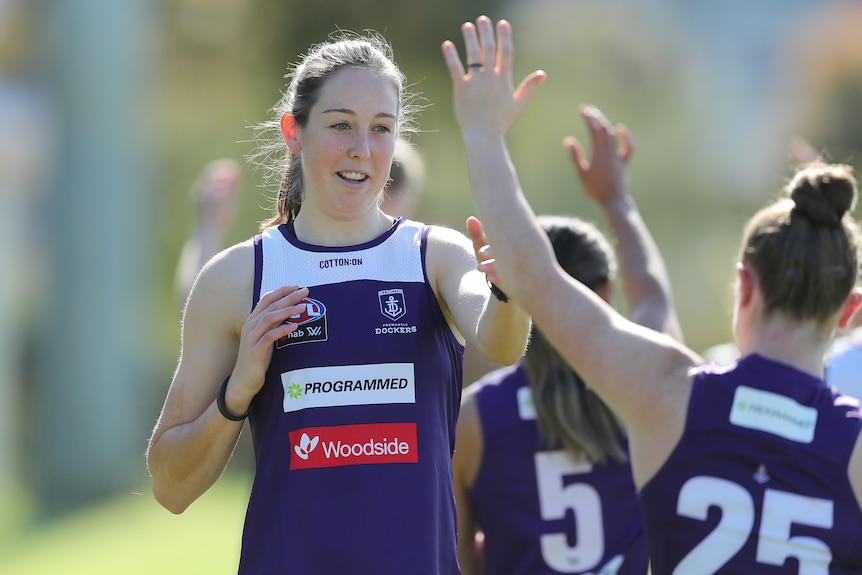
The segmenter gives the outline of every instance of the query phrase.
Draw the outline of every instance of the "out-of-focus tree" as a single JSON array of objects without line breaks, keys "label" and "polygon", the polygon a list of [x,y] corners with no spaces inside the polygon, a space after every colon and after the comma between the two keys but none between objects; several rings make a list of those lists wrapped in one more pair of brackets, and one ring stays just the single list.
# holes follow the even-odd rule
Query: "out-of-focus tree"
[{"label": "out-of-focus tree", "polygon": [[34,445],[30,478],[44,513],[51,514],[79,507],[128,488],[145,468],[142,456],[150,423],[144,399],[152,378],[152,281],[149,246],[158,232],[150,213],[148,147],[144,127],[149,116],[150,22],[152,8],[143,0],[106,3],[99,0],[48,0],[42,3],[44,66],[56,140],[56,157],[45,169],[50,174],[49,199],[39,219],[31,223],[31,233],[46,238],[48,263],[33,354]]}]

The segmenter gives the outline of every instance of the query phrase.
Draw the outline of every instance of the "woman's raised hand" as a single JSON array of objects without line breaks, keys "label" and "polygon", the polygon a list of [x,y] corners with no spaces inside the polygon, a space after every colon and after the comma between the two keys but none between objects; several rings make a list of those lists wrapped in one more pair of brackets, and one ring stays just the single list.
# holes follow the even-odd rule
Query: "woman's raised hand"
[{"label": "woman's raised hand", "polygon": [[462,63],[455,44],[448,40],[443,43],[442,50],[453,84],[453,91],[455,115],[463,136],[467,140],[473,137],[503,136],[522,111],[537,86],[543,82],[546,76],[543,71],[536,71],[530,74],[513,91],[513,45],[511,24],[504,20],[497,21],[496,28],[487,16],[480,16],[475,23],[467,22],[461,28],[464,39],[466,62]]}]

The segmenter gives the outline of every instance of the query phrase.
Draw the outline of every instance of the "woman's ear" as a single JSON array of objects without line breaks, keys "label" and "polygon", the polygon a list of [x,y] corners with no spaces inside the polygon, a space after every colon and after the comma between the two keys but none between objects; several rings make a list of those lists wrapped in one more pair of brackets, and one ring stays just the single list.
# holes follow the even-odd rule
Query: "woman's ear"
[{"label": "woman's ear", "polygon": [[297,137],[297,124],[293,115],[285,113],[281,118],[280,123],[281,132],[284,140],[288,148],[292,154],[298,154],[301,150],[301,145]]},{"label": "woman's ear", "polygon": [[745,307],[750,303],[754,290],[756,279],[751,268],[747,265],[740,262],[736,263],[737,277],[737,300],[739,307]]},{"label": "woman's ear", "polygon": [[859,309],[862,304],[862,288],[857,287],[852,290],[847,299],[842,310],[837,326],[839,329],[843,330],[852,325],[856,315],[860,313]]}]

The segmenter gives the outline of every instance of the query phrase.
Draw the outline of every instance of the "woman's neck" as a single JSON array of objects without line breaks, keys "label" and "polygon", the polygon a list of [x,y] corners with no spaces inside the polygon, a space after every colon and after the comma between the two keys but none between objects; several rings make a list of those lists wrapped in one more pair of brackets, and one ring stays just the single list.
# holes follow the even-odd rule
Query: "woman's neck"
[{"label": "woman's neck", "polygon": [[743,350],[745,354],[754,353],[790,366],[819,378],[824,378],[824,357],[830,342],[830,337],[822,328],[811,321],[801,322],[776,314],[775,316],[763,322],[751,339],[748,349]]},{"label": "woman's neck", "polygon": [[350,220],[339,220],[313,210],[301,210],[294,221],[294,232],[299,240],[309,244],[325,246],[343,246],[356,245],[368,242],[380,236],[393,225],[393,219],[375,207],[362,217]]}]

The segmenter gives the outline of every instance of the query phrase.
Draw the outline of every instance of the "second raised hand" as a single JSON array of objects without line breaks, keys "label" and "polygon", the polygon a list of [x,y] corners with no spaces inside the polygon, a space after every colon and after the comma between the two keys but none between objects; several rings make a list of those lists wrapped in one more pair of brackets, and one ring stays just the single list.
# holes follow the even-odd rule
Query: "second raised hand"
[{"label": "second raised hand", "polygon": [[530,74],[513,90],[512,70],[513,46],[511,25],[505,20],[497,21],[496,28],[487,16],[481,16],[474,23],[468,22],[461,27],[464,40],[467,68],[463,64],[454,43],[448,40],[442,44],[442,51],[452,80],[455,116],[465,141],[475,137],[503,136],[521,113],[536,87],[543,82],[546,76],[543,71],[536,71]]},{"label": "second raised hand", "polygon": [[581,113],[588,131],[591,148],[588,154],[578,140],[570,136],[564,139],[564,145],[569,152],[574,167],[587,195],[600,204],[613,201],[628,192],[628,164],[634,149],[634,142],[626,127],[621,124],[613,126],[599,109],[593,106],[581,106]]}]

